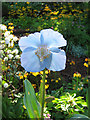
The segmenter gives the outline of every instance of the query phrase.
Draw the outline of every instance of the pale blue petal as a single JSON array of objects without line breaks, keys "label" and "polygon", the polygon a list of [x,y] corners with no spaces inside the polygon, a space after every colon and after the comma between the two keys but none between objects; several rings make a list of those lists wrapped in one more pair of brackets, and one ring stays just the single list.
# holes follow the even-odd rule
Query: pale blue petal
[{"label": "pale blue petal", "polygon": [[53,47],[48,49],[52,52],[54,52],[59,53],[60,51],[60,49],[55,47]]},{"label": "pale blue petal", "polygon": [[57,31],[55,31],[51,29],[44,29],[46,30],[42,30],[40,31],[41,35],[40,38],[41,42],[43,45],[47,45],[49,47],[61,47],[66,46],[67,43],[65,39],[64,39],[62,34]]},{"label": "pale blue petal", "polygon": [[46,65],[47,69],[54,71],[60,71],[64,69],[65,69],[66,60],[66,56],[64,50],[60,50],[60,52],[59,53],[53,52],[52,53],[49,59],[47,61],[46,59],[47,67]]},{"label": "pale blue petal", "polygon": [[39,72],[43,70],[44,68],[45,70],[45,68],[44,64],[40,62],[39,58],[38,58],[36,54],[35,56],[35,51],[36,49],[32,47],[30,47],[26,48],[22,53],[21,58],[21,66],[24,67],[25,70],[29,72]]},{"label": "pale blue petal", "polygon": [[40,42],[40,34],[41,33],[37,32],[33,34],[30,34],[28,37],[24,36],[26,37],[21,37],[19,41],[19,45],[21,50],[23,51],[25,48],[30,47],[36,47],[37,49],[38,45],[39,47],[41,43]]}]

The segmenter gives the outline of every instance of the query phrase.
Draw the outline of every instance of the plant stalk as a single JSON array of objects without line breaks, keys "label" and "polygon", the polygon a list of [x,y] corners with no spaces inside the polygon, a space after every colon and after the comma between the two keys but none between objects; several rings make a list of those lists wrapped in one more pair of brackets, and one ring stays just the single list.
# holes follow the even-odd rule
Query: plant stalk
[{"label": "plant stalk", "polygon": [[43,116],[44,108],[45,96],[45,70],[43,71],[42,84],[42,99],[41,112],[41,118],[44,119]]}]

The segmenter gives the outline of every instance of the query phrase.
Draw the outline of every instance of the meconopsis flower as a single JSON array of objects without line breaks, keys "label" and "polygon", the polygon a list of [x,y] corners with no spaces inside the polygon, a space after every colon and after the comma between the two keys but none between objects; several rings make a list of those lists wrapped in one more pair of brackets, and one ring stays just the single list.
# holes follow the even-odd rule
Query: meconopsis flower
[{"label": "meconopsis flower", "polygon": [[24,67],[25,70],[29,72],[38,72],[44,70],[46,68],[53,71],[59,71],[65,69],[66,57],[64,50],[59,49],[58,47],[66,46],[66,41],[63,37],[63,35],[58,32],[51,29],[44,29],[46,30],[41,30],[39,34],[39,32],[35,32],[34,34],[30,34],[28,37],[24,36],[26,37],[21,37],[19,41],[19,45],[21,50],[22,50],[21,61],[21,66]]}]

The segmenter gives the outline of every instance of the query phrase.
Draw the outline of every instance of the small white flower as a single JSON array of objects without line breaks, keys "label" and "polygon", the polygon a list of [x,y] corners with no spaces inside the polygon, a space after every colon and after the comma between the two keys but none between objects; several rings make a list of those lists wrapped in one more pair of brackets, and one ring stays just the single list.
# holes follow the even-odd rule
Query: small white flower
[{"label": "small white flower", "polygon": [[18,54],[19,50],[18,52],[18,49],[14,49],[12,52],[13,54],[15,54],[13,53]]},{"label": "small white flower", "polygon": [[5,42],[6,44],[10,44],[11,45],[10,41],[13,39],[13,35],[11,35],[13,34],[9,35],[5,38]]},{"label": "small white flower", "polygon": [[61,107],[63,111],[68,111],[68,106],[69,108],[70,104],[67,104],[65,107],[65,104],[61,104]]},{"label": "small white flower", "polygon": [[10,53],[8,56],[9,59],[12,59],[13,57],[12,53],[11,55]]},{"label": "small white flower", "polygon": [[18,55],[15,56],[16,59],[20,59],[20,56]]},{"label": "small white flower", "polygon": [[10,43],[10,38],[8,37],[5,38],[5,43],[8,44]]},{"label": "small white flower", "polygon": [[8,57],[6,57],[5,56],[4,61],[8,61]]},{"label": "small white flower", "polygon": [[1,44],[0,47],[0,49],[3,49],[3,44]]},{"label": "small white flower", "polygon": [[0,76],[0,80],[2,80],[2,76]]},{"label": "small white flower", "polygon": [[8,36],[10,39],[10,40],[13,39],[14,36],[11,34]]},{"label": "small white flower", "polygon": [[8,83],[5,83],[4,86],[6,89],[8,87]]},{"label": "small white flower", "polygon": [[11,47],[13,47],[14,43],[12,39],[11,43]]},{"label": "small white flower", "polygon": [[13,38],[13,42],[14,40],[16,42],[18,39],[15,35]]},{"label": "small white flower", "polygon": [[4,31],[5,30],[7,30],[7,27],[4,25],[0,24],[0,29]]},{"label": "small white flower", "polygon": [[11,52],[11,50],[7,50],[7,54],[10,54]]},{"label": "small white flower", "polygon": [[0,50],[0,53],[3,54],[5,52],[2,50]]},{"label": "small white flower", "polygon": [[6,31],[4,34],[5,37],[8,37],[10,35],[10,31]]},{"label": "small white flower", "polygon": [[8,47],[13,47],[14,43],[13,44],[13,39],[8,45]]},{"label": "small white flower", "polygon": [[1,44],[6,42],[3,40],[0,41]]}]

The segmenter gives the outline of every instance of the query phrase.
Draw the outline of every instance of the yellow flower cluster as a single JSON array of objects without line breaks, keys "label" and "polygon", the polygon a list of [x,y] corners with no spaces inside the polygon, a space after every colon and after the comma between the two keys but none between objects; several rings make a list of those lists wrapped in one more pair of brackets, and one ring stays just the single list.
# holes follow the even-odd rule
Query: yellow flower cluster
[{"label": "yellow flower cluster", "polygon": [[75,61],[71,61],[70,64],[71,65],[75,65]]},{"label": "yellow flower cluster", "polygon": [[19,79],[27,78],[28,74],[27,71],[23,76],[22,73],[20,73],[17,75],[21,78]]},{"label": "yellow flower cluster", "polygon": [[88,67],[88,64],[86,63],[83,64],[85,65],[83,66]]},{"label": "yellow flower cluster", "polygon": [[[89,64],[90,66],[90,58],[85,58],[85,61],[84,66],[87,67],[88,67]],[[87,62],[89,63],[86,63]]]},{"label": "yellow flower cluster", "polygon": [[46,5],[44,10],[47,11],[51,11],[49,7]]},{"label": "yellow flower cluster", "polygon": [[33,87],[36,88],[36,84],[32,84]]},{"label": "yellow flower cluster", "polygon": [[81,74],[77,72],[73,74],[73,77],[81,77]]},{"label": "yellow flower cluster", "polygon": [[[39,71],[41,72],[29,72],[34,76],[36,76],[41,74],[42,76],[43,72],[44,71]],[[45,73],[45,74],[49,74],[50,72],[50,70],[46,70]]]}]

